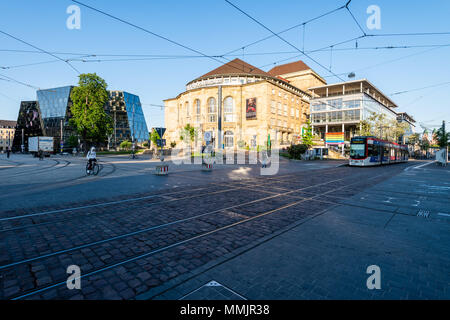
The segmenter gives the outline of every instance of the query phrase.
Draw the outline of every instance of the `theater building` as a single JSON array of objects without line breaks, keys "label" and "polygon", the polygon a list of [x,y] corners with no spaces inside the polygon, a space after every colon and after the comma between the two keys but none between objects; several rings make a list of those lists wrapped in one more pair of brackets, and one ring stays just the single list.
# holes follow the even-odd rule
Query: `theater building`
[{"label": "theater building", "polygon": [[168,144],[172,142],[181,143],[180,134],[187,123],[196,128],[198,135],[194,144],[198,146],[204,144],[202,140],[205,132],[211,132],[215,148],[241,148],[261,146],[266,146],[269,140],[273,144],[288,145],[292,142],[297,142],[309,116],[309,102],[311,95],[306,88],[316,85],[322,85],[326,82],[305,64],[300,61],[276,67],[267,72],[259,69],[239,59],[235,59],[187,83],[186,90],[174,98],[165,100],[165,125],[167,129],[164,137]]}]

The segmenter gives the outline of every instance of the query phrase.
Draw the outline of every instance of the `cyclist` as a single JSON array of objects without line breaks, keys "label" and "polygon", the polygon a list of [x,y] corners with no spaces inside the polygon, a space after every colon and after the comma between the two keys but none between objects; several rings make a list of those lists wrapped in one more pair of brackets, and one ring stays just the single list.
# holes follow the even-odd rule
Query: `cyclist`
[{"label": "cyclist", "polygon": [[88,170],[92,170],[94,161],[95,163],[97,162],[96,155],[95,147],[92,147],[90,151],[88,152],[87,157],[87,158],[89,162]]}]

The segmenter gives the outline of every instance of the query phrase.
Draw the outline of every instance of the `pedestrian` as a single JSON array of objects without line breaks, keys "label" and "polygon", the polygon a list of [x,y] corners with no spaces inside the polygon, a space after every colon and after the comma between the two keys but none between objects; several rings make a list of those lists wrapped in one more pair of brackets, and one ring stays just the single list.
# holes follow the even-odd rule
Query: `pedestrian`
[{"label": "pedestrian", "polygon": [[10,147],[7,147],[7,158],[10,158],[10,151],[11,153]]}]

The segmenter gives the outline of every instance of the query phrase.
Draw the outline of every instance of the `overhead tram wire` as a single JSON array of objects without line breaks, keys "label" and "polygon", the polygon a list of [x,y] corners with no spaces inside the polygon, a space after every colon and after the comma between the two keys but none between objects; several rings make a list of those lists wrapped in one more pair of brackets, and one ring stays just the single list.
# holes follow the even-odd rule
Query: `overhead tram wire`
[{"label": "overhead tram wire", "polygon": [[345,6],[346,9],[353,19],[362,33],[364,37],[367,35],[363,28],[362,28],[360,24],[355,17],[351,11],[349,7],[350,4],[352,0],[349,0]]},{"label": "overhead tram wire", "polygon": [[284,42],[301,53],[321,67],[329,72],[342,81],[344,81],[341,77],[335,74],[330,70],[329,70],[323,65],[307,54],[303,51],[292,44],[274,32],[269,28],[262,23],[257,20],[229,1],[227,0],[223,0],[226,2],[255,22],[270,32]]},{"label": "overhead tram wire", "polygon": [[399,95],[412,92],[428,89],[437,87],[442,86],[449,85],[450,83],[450,81],[446,81],[448,82],[444,82],[428,86],[424,87],[418,88],[402,91],[397,92],[390,94],[390,96]]},{"label": "overhead tram wire", "polygon": [[[398,61],[414,56],[429,52],[430,51],[442,48],[443,47],[433,47],[433,48],[418,52],[404,56],[397,58],[389,60],[369,66],[361,68],[347,72],[341,73],[338,75],[343,75],[348,74],[351,72],[355,72],[363,70],[369,69],[386,64]],[[323,78],[329,78],[333,76],[331,76],[323,76]]]},{"label": "overhead tram wire", "polygon": [[40,90],[40,88],[30,84],[20,81],[10,77],[3,74],[0,74],[0,76],[5,78],[9,80],[27,87],[32,88],[36,90]]},{"label": "overhead tram wire", "polygon": [[[99,13],[130,26],[137,29],[161,39],[192,52],[194,52],[204,57],[209,58],[223,65],[223,62],[214,56],[208,55],[198,50],[197,50],[161,35],[139,26],[135,24],[120,18],[101,10],[88,5],[76,0],[70,0],[73,2]],[[241,71],[241,68],[234,66],[231,63],[230,66]],[[224,59],[230,62],[230,60],[222,57]]]},{"label": "overhead tram wire", "polygon": [[32,44],[27,42],[8,33],[1,30],[0,29],[0,33],[1,33],[15,40],[25,44],[51,56],[61,61],[66,63],[75,71],[79,74],[80,74],[79,70],[78,70],[66,60],[63,59],[51,53]]},{"label": "overhead tram wire", "polygon": [[222,56],[226,56],[230,54],[243,49],[243,48],[247,48],[254,45],[264,41],[272,38],[278,35],[282,34],[299,27],[304,26],[309,23],[336,12],[345,8],[345,5],[344,5],[310,19],[304,22],[300,23],[276,33],[276,35],[273,34],[269,36],[265,37],[261,39],[248,44],[240,47],[234,50],[228,52],[222,55]]}]

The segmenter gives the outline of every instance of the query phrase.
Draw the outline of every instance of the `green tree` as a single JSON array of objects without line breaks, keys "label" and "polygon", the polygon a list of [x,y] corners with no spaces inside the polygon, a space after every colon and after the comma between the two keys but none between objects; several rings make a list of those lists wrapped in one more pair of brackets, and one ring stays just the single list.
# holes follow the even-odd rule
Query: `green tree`
[{"label": "green tree", "polygon": [[161,139],[158,133],[155,129],[152,129],[152,132],[150,134],[150,139],[153,144],[153,146],[157,146],[157,140]]},{"label": "green tree", "polygon": [[288,146],[287,151],[290,159],[295,159],[300,160],[302,155],[307,151],[310,147],[304,144],[300,144],[296,145]]},{"label": "green tree", "polygon": [[450,133],[445,131],[444,125],[442,125],[436,132],[436,136],[438,144],[439,147],[442,148],[449,146],[450,134]]},{"label": "green tree", "polygon": [[68,146],[72,148],[74,148],[78,146],[78,137],[74,135],[71,135],[68,139]]},{"label": "green tree", "polygon": [[305,145],[308,149],[312,147],[313,145],[313,138],[311,122],[308,119],[307,124],[307,126],[305,130],[302,135],[302,139],[303,145]]},{"label": "green tree", "polygon": [[120,148],[126,150],[130,150],[132,147],[132,142],[126,140],[120,143]]},{"label": "green tree", "polygon": [[187,142],[189,142],[190,146],[192,146],[192,142],[194,142],[196,137],[198,133],[196,129],[189,124],[185,124],[187,125],[181,130],[180,136],[180,140]]},{"label": "green tree", "polygon": [[78,86],[73,89],[71,93],[71,99],[73,103],[71,110],[72,116],[70,123],[77,131],[86,149],[87,144],[98,143],[104,142],[113,130],[112,120],[105,110],[105,105],[108,100],[107,84],[102,78],[95,74],[80,74],[79,79]]}]

